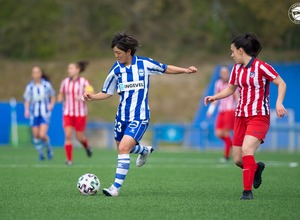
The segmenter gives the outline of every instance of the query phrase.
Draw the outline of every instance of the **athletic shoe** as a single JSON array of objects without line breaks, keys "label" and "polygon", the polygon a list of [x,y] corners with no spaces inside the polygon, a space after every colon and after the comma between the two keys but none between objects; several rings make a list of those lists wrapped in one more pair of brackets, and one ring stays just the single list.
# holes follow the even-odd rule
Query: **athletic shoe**
[{"label": "athletic shoe", "polygon": [[49,160],[53,159],[53,152],[51,148],[48,148],[47,151],[47,156]]},{"label": "athletic shoe", "polygon": [[66,165],[69,166],[73,165],[73,162],[68,160],[68,161],[65,162]]},{"label": "athletic shoe", "polygon": [[136,162],[137,167],[141,167],[142,166],[146,163],[147,159],[148,156],[154,151],[153,147],[149,146],[145,147],[147,148],[147,153],[146,153],[143,155],[140,154],[137,159]]},{"label": "athletic shoe", "polygon": [[91,148],[86,148],[86,152],[88,157],[92,157],[92,152]]},{"label": "athletic shoe", "polygon": [[45,158],[43,154],[40,154],[39,157],[40,162],[41,161],[45,160]]},{"label": "athletic shoe", "polygon": [[113,185],[110,186],[112,187],[106,188],[103,189],[103,194],[106,196],[113,197],[117,197],[119,192],[119,190]]},{"label": "athletic shoe", "polygon": [[257,165],[258,165],[257,169],[255,173],[253,184],[253,186],[255,189],[259,188],[262,182],[262,173],[265,167],[265,164],[262,162],[258,162]]},{"label": "athletic shoe", "polygon": [[221,163],[225,163],[229,162],[230,159],[227,157],[222,157],[224,158],[220,158],[219,161]]},{"label": "athletic shoe", "polygon": [[253,195],[251,190],[244,190],[242,195],[240,199],[243,200],[252,200],[253,199]]}]

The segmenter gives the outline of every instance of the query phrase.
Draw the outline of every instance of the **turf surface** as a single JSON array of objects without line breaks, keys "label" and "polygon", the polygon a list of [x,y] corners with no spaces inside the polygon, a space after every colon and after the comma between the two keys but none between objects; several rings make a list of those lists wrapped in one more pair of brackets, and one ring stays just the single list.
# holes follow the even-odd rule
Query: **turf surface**
[{"label": "turf surface", "polygon": [[300,167],[290,168],[290,162],[300,162],[298,154],[261,152],[257,153],[257,159],[265,161],[266,167],[263,177],[263,184],[258,190],[254,190],[254,201],[239,201],[242,190],[241,171],[231,163],[223,164],[218,162],[221,152],[162,152],[158,150],[152,154],[145,166],[139,169],[135,165],[136,154],[131,157],[131,168],[118,198],[106,197],[100,192],[94,196],[81,196],[76,189],[77,178],[87,172],[95,173],[101,181],[101,188],[107,187],[113,182],[114,178],[116,159],[116,152],[107,150],[94,150],[94,158],[87,158],[83,149],[76,149],[74,153],[74,165],[70,167],[64,166],[64,153],[62,149],[55,149],[55,158],[51,161],[38,162],[36,153],[32,147],[16,149],[9,147],[0,147],[0,182],[1,186],[0,197],[0,219],[131,219],[261,219],[299,219],[300,213]]}]

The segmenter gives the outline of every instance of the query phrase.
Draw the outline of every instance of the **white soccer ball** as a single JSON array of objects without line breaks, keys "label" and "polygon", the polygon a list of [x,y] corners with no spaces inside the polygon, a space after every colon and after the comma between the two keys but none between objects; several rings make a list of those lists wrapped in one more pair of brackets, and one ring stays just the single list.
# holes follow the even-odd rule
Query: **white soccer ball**
[{"label": "white soccer ball", "polygon": [[88,173],[86,174],[85,174],[80,177],[79,178],[77,183],[77,187],[79,191],[82,195],[93,195],[97,193],[99,191],[100,187],[100,181],[96,175],[94,174]]}]

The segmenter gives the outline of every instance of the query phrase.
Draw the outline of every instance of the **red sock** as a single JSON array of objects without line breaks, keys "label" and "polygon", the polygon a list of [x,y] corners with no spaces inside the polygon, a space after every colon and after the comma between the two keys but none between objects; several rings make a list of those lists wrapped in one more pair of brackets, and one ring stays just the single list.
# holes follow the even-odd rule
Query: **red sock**
[{"label": "red sock", "polygon": [[86,150],[88,147],[88,141],[86,140],[82,141],[81,143]]},{"label": "red sock", "polygon": [[65,146],[65,150],[66,156],[68,161],[72,161],[72,154],[73,148],[72,144],[66,144]]},{"label": "red sock", "polygon": [[242,156],[243,166],[243,180],[244,190],[252,190],[252,186],[254,178],[255,173],[257,169],[257,165],[255,159],[253,155]]},{"label": "red sock", "polygon": [[230,158],[230,151],[232,147],[232,141],[230,137],[228,136],[226,137],[224,137],[220,138],[224,141],[225,145],[224,152],[224,157],[226,158]]}]

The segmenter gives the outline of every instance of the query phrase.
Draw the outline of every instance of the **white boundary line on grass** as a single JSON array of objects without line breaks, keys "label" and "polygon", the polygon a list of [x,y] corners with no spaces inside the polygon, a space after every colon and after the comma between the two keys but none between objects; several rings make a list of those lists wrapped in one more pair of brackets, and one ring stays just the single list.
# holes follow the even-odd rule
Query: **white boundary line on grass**
[{"label": "white boundary line on grass", "polygon": [[[0,168],[95,168],[99,169],[108,168],[112,168],[116,166],[114,164],[110,165],[104,165],[98,164],[100,165],[79,164],[75,164],[69,167],[63,164],[0,164]],[[165,161],[165,163],[161,163],[161,161],[157,160],[152,160],[154,161],[149,161],[149,165],[148,163],[144,168],[157,168],[155,167],[164,168],[172,168],[176,167],[179,168],[183,168],[190,167],[193,162],[191,161],[174,160],[174,161],[168,160],[170,161]],[[234,166],[231,162],[227,163],[223,163],[217,162],[214,160],[204,159],[206,160],[199,160],[195,163],[194,164],[195,168],[214,168],[221,169],[228,168]],[[298,163],[296,162],[291,162],[271,161],[267,161],[265,162],[267,167],[287,167],[294,168],[298,167]],[[176,164],[173,163],[176,162]]]}]

